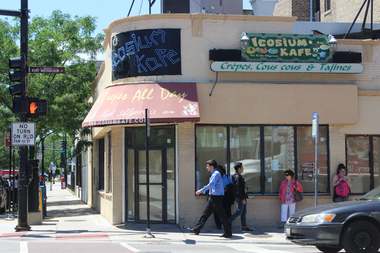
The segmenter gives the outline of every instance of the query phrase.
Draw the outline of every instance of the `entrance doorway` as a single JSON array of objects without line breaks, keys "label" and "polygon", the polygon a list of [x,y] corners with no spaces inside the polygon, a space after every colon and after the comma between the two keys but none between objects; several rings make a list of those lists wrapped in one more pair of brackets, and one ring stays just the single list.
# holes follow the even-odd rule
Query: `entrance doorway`
[{"label": "entrance doorway", "polygon": [[[149,178],[150,210],[150,222],[155,223],[175,223],[175,191],[175,159],[174,136],[174,127],[151,129],[152,142],[149,143]],[[137,141],[130,141],[125,143],[135,143],[134,147],[127,147],[126,152],[126,185],[127,189],[126,194],[126,220],[143,223],[147,221],[147,163],[146,150],[139,142],[139,134],[143,129],[126,129],[126,138],[133,138]],[[162,139],[164,135],[167,136],[165,142],[158,143],[154,140]],[[155,131],[161,138],[154,138]],[[173,136],[170,132],[173,131]],[[164,143],[167,145],[162,145]]]}]

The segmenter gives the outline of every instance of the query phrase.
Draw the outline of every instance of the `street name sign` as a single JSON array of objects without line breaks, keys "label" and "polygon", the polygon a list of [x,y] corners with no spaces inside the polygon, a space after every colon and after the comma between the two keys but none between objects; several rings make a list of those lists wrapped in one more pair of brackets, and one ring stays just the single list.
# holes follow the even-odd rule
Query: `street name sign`
[{"label": "street name sign", "polygon": [[65,72],[65,67],[29,67],[29,73],[40,73],[57,74],[64,74]]},{"label": "street name sign", "polygon": [[5,135],[5,150],[10,150],[10,145],[11,147],[10,140],[10,132],[6,132]]},{"label": "street name sign", "polygon": [[37,125],[33,122],[13,122],[12,125],[11,146],[35,146],[35,125]]}]

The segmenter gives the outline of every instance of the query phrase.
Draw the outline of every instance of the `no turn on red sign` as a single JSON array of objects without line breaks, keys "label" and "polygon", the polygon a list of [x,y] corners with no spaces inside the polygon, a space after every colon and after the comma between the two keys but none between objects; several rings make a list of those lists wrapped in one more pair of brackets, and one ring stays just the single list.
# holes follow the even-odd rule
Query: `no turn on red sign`
[{"label": "no turn on red sign", "polygon": [[35,123],[33,122],[15,122],[11,124],[13,125],[12,126],[11,145],[14,146],[35,146]]}]

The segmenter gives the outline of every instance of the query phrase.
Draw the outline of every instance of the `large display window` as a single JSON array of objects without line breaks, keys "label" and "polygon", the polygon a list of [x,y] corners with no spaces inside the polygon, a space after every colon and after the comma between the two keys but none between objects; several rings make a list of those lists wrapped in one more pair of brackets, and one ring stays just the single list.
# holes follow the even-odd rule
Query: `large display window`
[{"label": "large display window", "polygon": [[[284,173],[285,170],[293,170],[297,178],[304,187],[305,192],[314,193],[314,180],[315,140],[311,138],[312,132],[312,126],[228,126],[196,125],[196,177],[195,188],[199,189],[208,183],[209,178],[209,174],[205,168],[207,159],[215,159],[219,165],[224,166],[228,174],[232,175],[235,173],[234,166],[235,162],[242,162],[244,169],[243,176],[245,179],[248,192],[252,194],[277,194],[282,180],[285,180]],[[320,174],[318,178],[318,193],[329,193],[328,142],[328,127],[320,124],[319,131],[319,155],[318,155]]]},{"label": "large display window", "polygon": [[380,184],[379,173],[379,160],[380,136],[346,136],[346,155],[347,173],[351,180],[352,184],[351,193],[363,194],[371,190]]}]

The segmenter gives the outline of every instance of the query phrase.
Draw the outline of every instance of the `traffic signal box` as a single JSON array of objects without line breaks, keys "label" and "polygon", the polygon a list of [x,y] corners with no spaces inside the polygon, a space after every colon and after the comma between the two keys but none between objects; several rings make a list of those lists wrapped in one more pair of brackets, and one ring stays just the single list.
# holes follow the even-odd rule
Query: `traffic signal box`
[{"label": "traffic signal box", "polygon": [[27,111],[26,118],[39,118],[39,116],[46,115],[47,109],[47,104],[46,100],[41,100],[38,98],[28,98],[27,107]]},{"label": "traffic signal box", "polygon": [[9,61],[9,68],[14,70],[9,72],[10,83],[11,82],[20,82],[9,87],[10,94],[13,96],[18,95],[25,95],[25,87],[26,67],[26,62],[24,56],[19,56],[21,57],[10,58]]},{"label": "traffic signal box", "polygon": [[60,166],[61,168],[65,168],[65,157],[64,153],[59,154],[61,155]]},{"label": "traffic signal box", "polygon": [[[11,70],[9,73],[10,83],[19,82],[10,86],[9,89],[10,93],[13,97],[13,113],[18,114],[26,114],[28,105],[25,97],[26,93],[25,80],[27,72],[26,71],[26,61],[24,56],[12,58],[9,59],[9,67]],[[16,96],[22,96],[20,97],[14,97]]]}]

